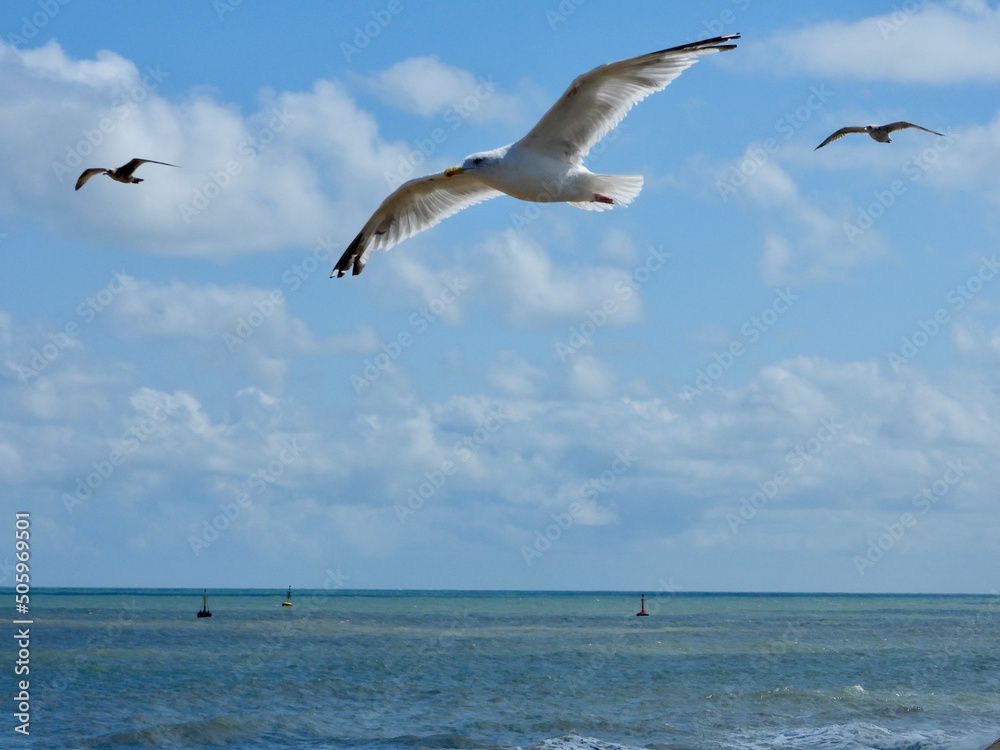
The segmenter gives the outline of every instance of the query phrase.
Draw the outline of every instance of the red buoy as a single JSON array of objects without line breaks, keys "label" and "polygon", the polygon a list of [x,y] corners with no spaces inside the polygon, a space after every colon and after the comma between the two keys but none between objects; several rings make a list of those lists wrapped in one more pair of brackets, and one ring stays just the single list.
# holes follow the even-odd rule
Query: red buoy
[{"label": "red buoy", "polygon": [[646,612],[644,606],[644,593],[641,597],[641,607],[640,612],[637,613],[636,616],[649,616],[649,613]]}]

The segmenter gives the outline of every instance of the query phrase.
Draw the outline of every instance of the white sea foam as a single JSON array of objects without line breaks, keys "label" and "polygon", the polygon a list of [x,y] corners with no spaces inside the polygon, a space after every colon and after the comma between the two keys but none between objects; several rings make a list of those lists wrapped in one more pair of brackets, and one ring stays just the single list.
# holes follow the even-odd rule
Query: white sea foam
[{"label": "white sea foam", "polygon": [[584,736],[571,734],[563,736],[544,740],[531,746],[531,750],[642,750],[635,747]]}]

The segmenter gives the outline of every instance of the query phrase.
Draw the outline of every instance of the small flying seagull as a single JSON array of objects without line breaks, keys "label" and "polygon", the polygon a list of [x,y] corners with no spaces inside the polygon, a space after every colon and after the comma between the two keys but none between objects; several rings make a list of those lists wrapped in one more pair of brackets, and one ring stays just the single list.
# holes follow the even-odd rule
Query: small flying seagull
[{"label": "small flying seagull", "polygon": [[105,174],[114,180],[119,182],[136,184],[142,182],[144,179],[134,177],[133,172],[141,165],[145,163],[151,163],[177,167],[176,165],[145,159],[134,158],[126,164],[116,169],[92,168],[85,170],[81,175],[76,183],[75,190],[78,190],[92,177],[99,174]]},{"label": "small flying seagull", "polygon": [[353,275],[360,274],[373,250],[389,248],[469,206],[505,194],[528,202],[565,202],[586,210],[603,210],[630,203],[642,190],[643,176],[594,174],[583,166],[583,159],[594,145],[618,125],[632,107],[652,93],[662,90],[695,62],[700,55],[733,49],[737,45],[726,43],[741,37],[733,33],[604,65],[578,77],[525,137],[513,144],[468,156],[461,165],[404,183],[384,200],[335,265],[330,277],[343,276],[353,267]]},{"label": "small flying seagull", "polygon": [[851,133],[868,133],[876,142],[891,143],[890,133],[907,128],[914,128],[929,133],[941,136],[942,134],[905,121],[901,121],[880,126],[868,125],[863,127],[857,126],[850,126],[842,128],[831,135],[813,150],[818,149]]}]

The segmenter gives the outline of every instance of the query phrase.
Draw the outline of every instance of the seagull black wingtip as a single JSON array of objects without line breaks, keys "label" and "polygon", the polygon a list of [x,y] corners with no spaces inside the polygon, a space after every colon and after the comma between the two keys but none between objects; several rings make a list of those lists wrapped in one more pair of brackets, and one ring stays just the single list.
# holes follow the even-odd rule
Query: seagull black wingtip
[{"label": "seagull black wingtip", "polygon": [[698,41],[661,50],[651,54],[655,55],[686,50],[697,50],[711,48],[720,51],[734,49],[738,46],[734,44],[724,44],[722,43],[741,38],[741,34],[735,33]]},{"label": "seagull black wingtip", "polygon": [[354,265],[353,275],[359,274],[364,266],[364,263],[359,263],[361,254],[359,249],[363,242],[364,238],[364,230],[358,234],[345,251],[333,269],[330,278],[341,277],[345,275],[348,268]]}]

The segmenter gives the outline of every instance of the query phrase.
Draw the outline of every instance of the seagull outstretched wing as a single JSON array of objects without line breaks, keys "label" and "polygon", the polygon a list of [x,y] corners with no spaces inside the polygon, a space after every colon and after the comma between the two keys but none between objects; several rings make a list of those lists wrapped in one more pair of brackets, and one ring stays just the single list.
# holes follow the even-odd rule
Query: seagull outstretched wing
[{"label": "seagull outstretched wing", "polygon": [[108,170],[104,168],[89,168],[82,173],[78,179],[75,186],[75,190],[78,190],[93,176],[107,172]]},{"label": "seagull outstretched wing", "polygon": [[662,90],[694,63],[700,55],[732,49],[737,45],[725,43],[739,38],[740,34],[731,34],[672,48],[600,66],[578,77],[528,134],[515,145],[578,164],[594,145],[619,124],[632,107],[651,94]]},{"label": "seagull outstretched wing", "polygon": [[172,164],[146,159],[135,158],[115,171],[124,176],[129,176],[141,165],[145,163],[151,163],[175,167],[178,166]]},{"label": "seagull outstretched wing", "polygon": [[883,127],[890,132],[893,132],[897,130],[908,128],[912,128],[932,134],[942,136],[943,134],[922,127],[905,121],[898,121],[900,122],[895,122]]},{"label": "seagull outstretched wing", "polygon": [[853,126],[850,126],[839,129],[828,137],[813,150],[816,150],[851,133],[865,133],[868,131],[863,127]]},{"label": "seagull outstretched wing", "polygon": [[331,277],[344,275],[353,265],[353,275],[359,274],[364,267],[371,252],[378,249],[387,249],[467,207],[502,194],[484,184],[478,177],[468,174],[455,174],[446,177],[443,172],[407,181],[387,197],[371,217],[334,267]]}]

